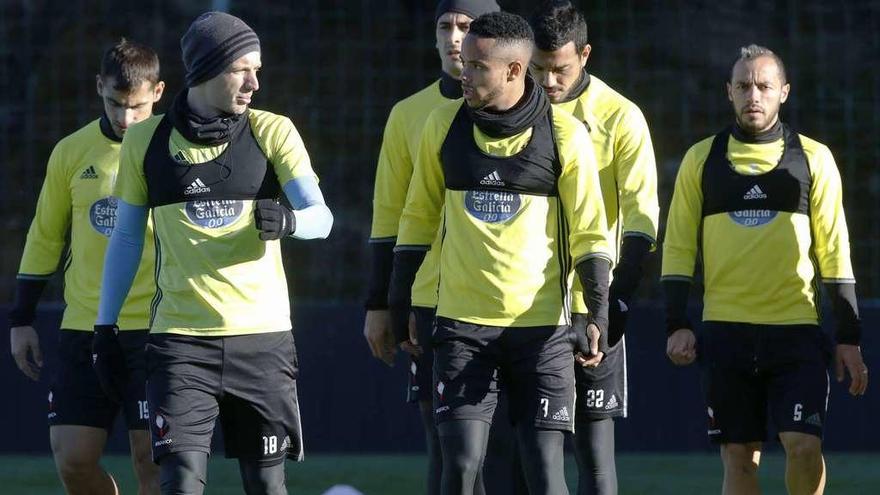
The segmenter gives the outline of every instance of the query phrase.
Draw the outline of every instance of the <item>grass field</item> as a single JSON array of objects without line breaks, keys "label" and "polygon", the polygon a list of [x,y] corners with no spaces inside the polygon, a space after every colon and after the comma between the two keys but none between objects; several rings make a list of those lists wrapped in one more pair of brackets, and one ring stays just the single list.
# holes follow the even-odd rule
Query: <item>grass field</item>
[{"label": "grass field", "polygon": [[[419,456],[346,456],[312,455],[302,464],[288,463],[288,485],[291,495],[319,495],[335,484],[353,485],[366,495],[416,495],[422,493],[424,459]],[[617,457],[621,494],[643,495],[684,494],[694,495],[720,493],[721,468],[719,459],[715,455],[651,454],[622,454]],[[63,494],[50,459],[46,457],[0,456],[0,494],[30,495]],[[833,495],[848,495],[880,493],[880,455],[832,454],[825,456],[830,474],[826,493]],[[217,457],[211,460],[207,494],[241,494],[237,465],[232,461]],[[783,470],[784,462],[780,454],[768,454],[762,460],[761,475],[764,494],[784,494]],[[127,458],[111,455],[104,464],[117,478],[123,495],[137,494]],[[575,465],[569,457],[566,468],[570,486],[574,488]]]}]

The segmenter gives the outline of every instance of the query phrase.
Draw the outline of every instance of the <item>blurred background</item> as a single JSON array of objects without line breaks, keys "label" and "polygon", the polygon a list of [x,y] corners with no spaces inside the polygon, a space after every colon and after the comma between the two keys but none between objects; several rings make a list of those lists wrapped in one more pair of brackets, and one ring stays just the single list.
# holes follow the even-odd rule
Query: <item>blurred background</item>
[{"label": "blurred background", "polygon": [[[11,300],[14,277],[53,143],[101,114],[94,79],[102,51],[122,35],[152,46],[160,55],[167,94],[156,111],[163,112],[183,83],[179,40],[189,23],[203,10],[225,10],[244,19],[261,36],[263,68],[253,106],[290,116],[304,139],[336,223],[328,241],[286,243],[284,247],[302,367],[301,394],[307,446],[314,452],[421,452],[422,442],[416,411],[404,405],[404,370],[386,368],[371,359],[361,334],[363,314],[361,300],[366,287],[372,187],[384,123],[392,104],[439,77],[439,61],[434,50],[433,1],[347,0],[246,1],[242,0],[0,0],[0,229],[0,317]],[[762,1],[574,1],[586,13],[593,50],[587,69],[638,104],[651,127],[659,174],[662,228],[678,164],[687,147],[733,122],[724,87],[739,47],[753,42],[770,47],[785,60],[792,91],[781,117],[800,132],[830,146],[842,175],[854,266],[865,324],[864,355],[880,370],[875,332],[880,321],[880,28],[880,2],[811,0]],[[705,440],[703,410],[695,369],[675,369],[665,360],[662,316],[659,310],[659,255],[651,259],[629,335],[631,418],[618,424],[620,451],[713,451]],[[14,369],[5,337],[0,340],[0,384],[8,397],[0,415],[6,433],[0,437],[0,452],[45,454],[49,450],[43,412],[48,372],[37,386]],[[880,436],[873,420],[880,411],[880,399],[875,390],[856,402],[839,385],[832,388],[827,445],[836,450],[877,451]],[[57,277],[42,300],[39,327],[51,369],[54,338],[61,307],[61,277]],[[500,0],[503,9],[529,16],[537,1]]]}]

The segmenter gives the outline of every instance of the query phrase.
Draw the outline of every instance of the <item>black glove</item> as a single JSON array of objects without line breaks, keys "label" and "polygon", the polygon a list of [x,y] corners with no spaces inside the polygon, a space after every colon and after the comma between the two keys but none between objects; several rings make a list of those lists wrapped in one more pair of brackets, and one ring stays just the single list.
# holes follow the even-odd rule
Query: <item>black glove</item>
[{"label": "black glove", "polygon": [[260,232],[259,236],[261,240],[276,240],[286,237],[295,231],[296,223],[295,217],[292,211],[288,208],[272,199],[262,199],[257,201],[256,200],[254,212],[256,227]]},{"label": "black glove", "polygon": [[609,299],[609,318],[608,341],[609,347],[612,347],[618,343],[624,334],[628,316],[628,308],[625,302],[621,299],[611,296]]},{"label": "black glove", "polygon": [[118,339],[119,328],[114,324],[112,325],[95,325],[92,347],[92,357],[93,367],[104,392],[114,402],[121,403],[125,385],[128,373],[122,348]]}]

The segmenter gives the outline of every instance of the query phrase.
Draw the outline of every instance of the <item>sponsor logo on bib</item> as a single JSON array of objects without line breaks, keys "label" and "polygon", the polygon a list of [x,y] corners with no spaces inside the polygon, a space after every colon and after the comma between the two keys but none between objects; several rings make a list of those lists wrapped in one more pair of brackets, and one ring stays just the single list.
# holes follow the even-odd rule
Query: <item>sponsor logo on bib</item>
[{"label": "sponsor logo on bib", "polygon": [[201,200],[187,202],[185,206],[186,215],[192,223],[201,227],[214,229],[225,227],[232,224],[241,216],[244,206],[244,202],[240,200]]},{"label": "sponsor logo on bib", "polygon": [[738,224],[749,227],[761,226],[770,222],[777,216],[778,212],[773,210],[763,209],[751,209],[747,210],[741,210],[727,213],[731,219]]},{"label": "sponsor logo on bib", "polygon": [[110,237],[115,226],[117,213],[117,207],[118,203],[116,198],[112,197],[107,197],[99,200],[92,204],[89,211],[90,222],[93,228],[100,234],[106,237]]},{"label": "sponsor logo on bib", "polygon": [[507,192],[491,191],[467,191],[465,195],[465,207],[469,214],[478,220],[489,223],[498,223],[503,222],[513,217],[520,210],[521,204],[521,198],[519,194]]}]

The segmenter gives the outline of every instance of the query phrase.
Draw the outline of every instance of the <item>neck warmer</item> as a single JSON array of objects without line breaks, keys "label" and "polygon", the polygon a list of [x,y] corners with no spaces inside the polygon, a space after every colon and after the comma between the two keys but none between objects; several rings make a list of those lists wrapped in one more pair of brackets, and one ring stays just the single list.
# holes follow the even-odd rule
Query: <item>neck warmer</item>
[{"label": "neck warmer", "polygon": [[169,110],[168,115],[175,129],[189,142],[201,145],[214,146],[227,143],[241,130],[248,124],[247,112],[240,114],[225,114],[210,118],[201,117],[191,110],[187,102],[188,90],[184,89],[177,95]]},{"label": "neck warmer", "polygon": [[558,103],[566,103],[574,100],[580,97],[583,93],[588,87],[590,83],[590,76],[588,72],[583,68],[581,77],[578,81],[571,89],[564,100]]},{"label": "neck warmer", "polygon": [[122,138],[118,137],[115,133],[109,120],[105,113],[102,113],[99,123],[99,127],[101,132],[104,136],[112,141],[117,142],[121,142]]},{"label": "neck warmer", "polygon": [[474,124],[485,134],[493,138],[506,138],[519,134],[532,127],[538,120],[546,115],[550,108],[550,102],[543,90],[534,81],[531,76],[527,75],[525,81],[525,91],[521,99],[510,109],[500,112],[484,109],[473,109],[467,106],[467,111]]},{"label": "neck warmer", "polygon": [[783,126],[781,120],[777,120],[777,122],[768,130],[754,134],[742,129],[738,123],[735,124],[731,132],[732,136],[738,141],[745,143],[762,144],[774,142],[783,138]]},{"label": "neck warmer", "polygon": [[440,92],[443,97],[450,99],[457,99],[462,97],[462,93],[461,82],[443,71],[441,71],[441,74],[439,86]]}]

